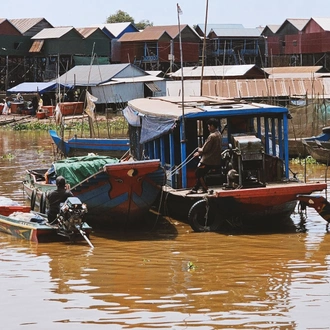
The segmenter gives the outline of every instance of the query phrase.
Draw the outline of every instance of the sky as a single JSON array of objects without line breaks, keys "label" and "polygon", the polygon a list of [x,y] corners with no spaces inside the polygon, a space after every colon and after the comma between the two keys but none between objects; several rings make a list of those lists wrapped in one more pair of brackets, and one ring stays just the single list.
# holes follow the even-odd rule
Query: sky
[{"label": "sky", "polygon": [[[72,26],[76,28],[91,26],[97,24],[103,24],[109,16],[114,14],[119,10],[126,12],[137,22],[148,20],[155,25],[171,25],[178,24],[177,2],[181,8],[180,23],[192,25],[205,24],[207,0],[167,0],[163,1],[139,0],[126,0],[122,1],[106,0],[94,0],[90,1],[82,0],[58,0],[54,2],[48,2],[44,0],[15,0],[10,1],[6,0],[1,5],[1,17],[9,19],[18,18],[44,18],[54,26]],[[258,0],[240,0],[232,1],[208,0],[208,9],[207,20],[208,24],[242,24],[247,28],[276,24],[280,25],[288,18],[299,18],[308,19],[312,17],[330,17],[330,0],[316,0],[312,1],[302,0],[274,0],[270,2]]]}]

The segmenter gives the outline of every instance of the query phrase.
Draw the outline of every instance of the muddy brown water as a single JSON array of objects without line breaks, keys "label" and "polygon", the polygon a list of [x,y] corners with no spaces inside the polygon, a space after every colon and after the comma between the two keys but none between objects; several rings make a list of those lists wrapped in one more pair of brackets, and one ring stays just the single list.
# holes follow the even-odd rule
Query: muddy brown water
[{"label": "muddy brown water", "polygon": [[[247,233],[194,233],[189,226],[174,219],[155,217],[154,227],[141,232],[95,232],[90,236],[95,248],[91,249],[85,242],[74,244],[63,242],[37,244],[16,239],[9,235],[0,233],[0,249],[1,323],[3,329],[202,329],[329,329],[330,291],[330,236],[326,231],[325,222],[313,210],[309,210],[305,233],[298,230],[299,216],[295,213],[291,219],[293,225],[290,230],[277,229],[272,231]],[[47,167],[52,158],[52,147],[47,132],[13,132],[0,130],[0,157],[0,169],[1,173],[0,193],[24,204],[25,200],[22,190],[25,169],[32,167]],[[309,180],[325,180],[325,166],[308,166],[305,173]],[[304,166],[292,165],[292,169],[299,176],[304,175]]]}]

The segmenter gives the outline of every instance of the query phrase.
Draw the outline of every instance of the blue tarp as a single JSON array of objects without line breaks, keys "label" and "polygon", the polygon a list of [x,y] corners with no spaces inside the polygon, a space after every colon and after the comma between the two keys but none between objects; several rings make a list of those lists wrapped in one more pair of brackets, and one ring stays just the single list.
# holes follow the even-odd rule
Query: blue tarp
[{"label": "blue tarp", "polygon": [[72,85],[64,84],[58,84],[57,82],[51,81],[53,82],[25,82],[18,85],[7,90],[7,92],[11,94],[18,93],[43,93],[52,91],[56,91],[60,86],[60,89],[64,89],[68,90],[72,88],[73,87]]},{"label": "blue tarp", "polygon": [[[132,108],[128,106],[122,111],[126,119],[131,126],[140,127],[141,125],[141,130],[140,143],[142,144],[152,140],[161,136],[167,133],[175,127],[175,120],[172,118],[168,119],[168,118],[149,116],[142,116]],[[142,118],[142,125],[140,119],[140,118]]]}]

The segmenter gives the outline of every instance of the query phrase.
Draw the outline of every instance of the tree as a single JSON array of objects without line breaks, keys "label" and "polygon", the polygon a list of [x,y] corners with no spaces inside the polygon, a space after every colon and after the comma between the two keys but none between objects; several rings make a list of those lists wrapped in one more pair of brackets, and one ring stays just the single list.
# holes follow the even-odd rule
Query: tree
[{"label": "tree", "polygon": [[109,16],[107,19],[106,23],[112,23],[129,22],[134,23],[134,18],[132,17],[127,13],[121,10],[119,10],[114,14]]},{"label": "tree", "polygon": [[109,16],[107,19],[106,23],[112,23],[129,22],[133,23],[136,27],[137,29],[142,30],[146,28],[148,26],[153,26],[153,23],[148,20],[143,20],[137,23],[136,24],[134,18],[129,15],[128,13],[121,10],[119,10],[114,14]]},{"label": "tree", "polygon": [[135,23],[135,25],[139,30],[143,30],[148,26],[153,26],[153,23],[148,20],[143,20],[137,23]]}]

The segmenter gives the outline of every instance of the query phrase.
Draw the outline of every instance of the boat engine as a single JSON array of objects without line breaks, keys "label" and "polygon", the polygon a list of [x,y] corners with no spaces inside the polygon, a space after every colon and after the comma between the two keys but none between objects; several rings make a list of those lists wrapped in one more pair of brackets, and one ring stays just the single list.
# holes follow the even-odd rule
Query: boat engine
[{"label": "boat engine", "polygon": [[87,206],[81,202],[79,198],[75,197],[69,197],[63,204],[60,208],[60,211],[57,217],[58,229],[58,234],[64,236],[71,238],[72,234],[81,233],[83,224],[83,218],[87,211]]},{"label": "boat engine", "polygon": [[227,175],[227,182],[226,187],[230,189],[234,189],[238,187],[256,187],[265,186],[265,177],[264,172],[265,166],[265,162],[263,146],[261,140],[255,136],[251,135],[246,135],[238,134],[232,136],[233,147],[230,148],[224,152],[223,156],[230,164]]}]

